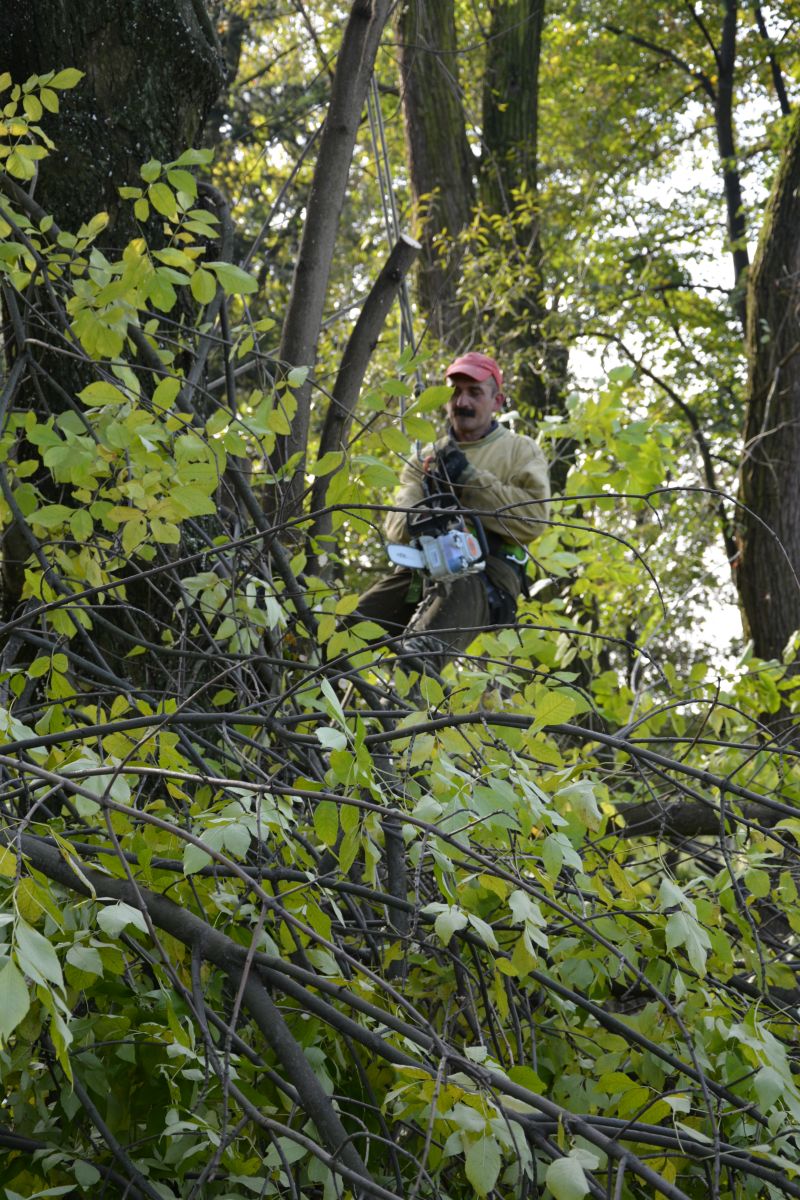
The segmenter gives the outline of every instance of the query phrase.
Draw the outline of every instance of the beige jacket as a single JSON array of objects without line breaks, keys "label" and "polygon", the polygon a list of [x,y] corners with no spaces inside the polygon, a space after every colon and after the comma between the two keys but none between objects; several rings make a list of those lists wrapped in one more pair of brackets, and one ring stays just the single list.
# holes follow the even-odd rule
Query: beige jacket
[{"label": "beige jacket", "polygon": [[[469,459],[469,466],[454,489],[463,507],[477,513],[486,529],[498,533],[506,540],[524,547],[540,532],[548,517],[550,491],[548,469],[544,454],[536,442],[527,436],[514,434],[500,424],[480,441],[456,443]],[[398,509],[408,509],[423,499],[422,465],[426,458],[449,443],[445,436],[433,446],[427,445],[420,454],[405,465],[400,478],[400,487],[393,501]],[[407,542],[406,512],[397,511],[387,514],[384,525],[387,540],[394,542]]]}]

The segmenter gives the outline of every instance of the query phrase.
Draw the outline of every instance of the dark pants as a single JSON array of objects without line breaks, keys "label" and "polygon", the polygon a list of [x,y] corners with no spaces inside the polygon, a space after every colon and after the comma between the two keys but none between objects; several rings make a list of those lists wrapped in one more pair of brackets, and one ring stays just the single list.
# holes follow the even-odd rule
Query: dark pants
[{"label": "dark pants", "polygon": [[464,651],[470,643],[491,621],[486,585],[481,574],[468,575],[425,590],[421,599],[414,599],[412,588],[420,583],[419,573],[400,568],[394,573],[379,580],[360,597],[358,605],[350,620],[370,619],[398,638],[397,652],[399,657],[409,659],[409,665],[417,670],[427,668],[440,673],[447,659]]}]

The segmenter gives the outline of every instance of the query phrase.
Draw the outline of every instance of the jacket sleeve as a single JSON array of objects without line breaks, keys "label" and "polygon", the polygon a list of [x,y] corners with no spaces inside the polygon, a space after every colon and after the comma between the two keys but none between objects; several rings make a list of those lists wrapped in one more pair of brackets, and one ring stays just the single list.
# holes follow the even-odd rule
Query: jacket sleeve
[{"label": "jacket sleeve", "polygon": [[540,533],[548,518],[550,490],[547,462],[538,444],[528,437],[515,436],[512,442],[507,471],[502,471],[503,479],[485,469],[472,468],[459,490],[463,506],[474,510],[480,517],[485,527],[524,546]]},{"label": "jacket sleeve", "polygon": [[[405,464],[401,472],[399,489],[392,499],[392,504],[401,509],[408,509],[423,499],[422,474],[422,465],[415,458]],[[408,543],[407,516],[406,511],[391,511],[384,517],[384,531],[387,541],[395,543]]]}]

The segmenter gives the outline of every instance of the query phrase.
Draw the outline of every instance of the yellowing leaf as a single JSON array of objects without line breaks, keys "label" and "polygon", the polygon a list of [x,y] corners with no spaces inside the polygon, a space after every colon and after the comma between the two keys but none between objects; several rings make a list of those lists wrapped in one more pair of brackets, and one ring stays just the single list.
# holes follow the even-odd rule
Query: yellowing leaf
[{"label": "yellowing leaf", "polygon": [[538,729],[568,721],[575,711],[575,704],[571,698],[556,690],[548,690],[536,699],[534,728]]},{"label": "yellowing leaf", "polygon": [[107,405],[120,405],[128,402],[128,397],[117,387],[108,381],[100,380],[92,383],[83,388],[78,394],[86,406],[99,407]]},{"label": "yellowing leaf", "polygon": [[168,218],[176,217],[178,210],[175,195],[171,188],[163,182],[155,182],[148,187],[148,198],[153,207],[162,215]]},{"label": "yellowing leaf", "polygon": [[64,505],[52,504],[54,505],[46,505],[30,514],[30,521],[46,529],[52,529],[62,524],[71,517],[73,510]]},{"label": "yellowing leaf", "polygon": [[217,284],[214,274],[202,268],[198,268],[192,276],[190,286],[192,294],[197,302],[204,305],[209,303],[213,300],[216,293]]},{"label": "yellowing leaf", "polygon": [[123,526],[122,537],[122,546],[124,551],[129,554],[136,550],[144,541],[147,535],[147,525],[145,520],[141,517],[136,516],[134,519],[126,521]]},{"label": "yellowing leaf", "polygon": [[17,858],[14,852],[8,847],[0,848],[0,876],[8,878],[14,878],[17,870]]},{"label": "yellowing leaf", "polygon": [[84,76],[85,73],[75,68],[67,68],[58,72],[53,78],[49,80],[49,87],[58,89],[67,90],[75,87]]}]

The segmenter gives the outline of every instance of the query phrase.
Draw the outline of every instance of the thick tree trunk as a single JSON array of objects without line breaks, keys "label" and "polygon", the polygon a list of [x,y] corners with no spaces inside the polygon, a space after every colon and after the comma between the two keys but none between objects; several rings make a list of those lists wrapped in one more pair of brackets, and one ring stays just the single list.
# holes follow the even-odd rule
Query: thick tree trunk
[{"label": "thick tree trunk", "polygon": [[749,396],[742,467],[740,497],[744,506],[740,528],[741,550],[737,574],[741,599],[756,653],[763,658],[779,657],[792,634],[800,628],[800,396],[800,162],[800,122],[796,120],[770,200],[751,277],[748,301]]},{"label": "thick tree trunk", "polygon": [[118,186],[140,183],[139,167],[150,158],[168,162],[194,142],[223,80],[222,64],[204,0],[27,0],[23,3],[3,5],[0,15],[0,71],[9,70],[16,82],[52,69],[76,66],[87,75],[72,92],[62,93],[61,111],[42,122],[59,151],[43,161],[35,197],[63,228],[72,229],[99,210],[109,211],[112,221],[104,236],[105,243],[125,243],[133,230],[115,228],[114,217],[130,211],[130,204],[120,207]]},{"label": "thick tree trunk", "polygon": [[500,339],[519,360],[514,402],[525,411],[540,414],[559,409],[567,363],[564,348],[547,340],[542,328],[546,312],[541,286],[542,250],[539,215],[535,202],[537,188],[539,75],[545,0],[504,0],[493,5],[487,50],[483,102],[483,154],[480,177],[480,196],[489,211],[505,216],[513,223],[508,234],[514,275],[524,283],[501,324]]},{"label": "thick tree trunk", "polygon": [[487,50],[483,99],[483,132],[484,156],[481,166],[480,190],[482,199],[495,212],[512,212],[515,189],[536,190],[538,139],[538,79],[545,0],[508,0],[493,5]]},{"label": "thick tree trunk", "polygon": [[[204,0],[28,0],[24,3],[3,5],[0,11],[0,72],[6,71],[20,84],[32,75],[71,66],[86,74],[73,90],[59,92],[60,112],[43,114],[40,123],[57,148],[41,163],[34,191],[36,203],[64,229],[73,231],[97,212],[107,211],[111,219],[96,241],[100,247],[120,248],[139,232],[130,202],[120,203],[119,185],[141,185],[140,166],[149,159],[170,162],[197,139],[202,123],[222,81],[224,72]],[[23,314],[5,326],[4,351],[8,360],[24,352],[38,368],[35,386],[30,375],[22,384],[15,406],[36,408],[42,416],[60,412],[91,377],[86,360],[41,346],[64,317],[51,310],[51,294],[43,291]],[[2,570],[2,608],[7,617],[14,609],[21,593],[23,565],[31,550],[15,520],[5,533]],[[58,501],[61,494],[47,471],[34,480],[48,499]],[[149,232],[157,243],[163,221],[153,218]]]},{"label": "thick tree trunk", "polygon": [[419,275],[419,298],[433,333],[454,350],[459,349],[463,322],[457,297],[459,277],[458,251],[446,250],[439,239],[456,237],[471,219],[473,203],[475,161],[468,145],[459,81],[457,47],[453,0],[408,0],[400,9],[398,28],[404,118],[411,189],[420,224],[420,239],[423,247]]}]

